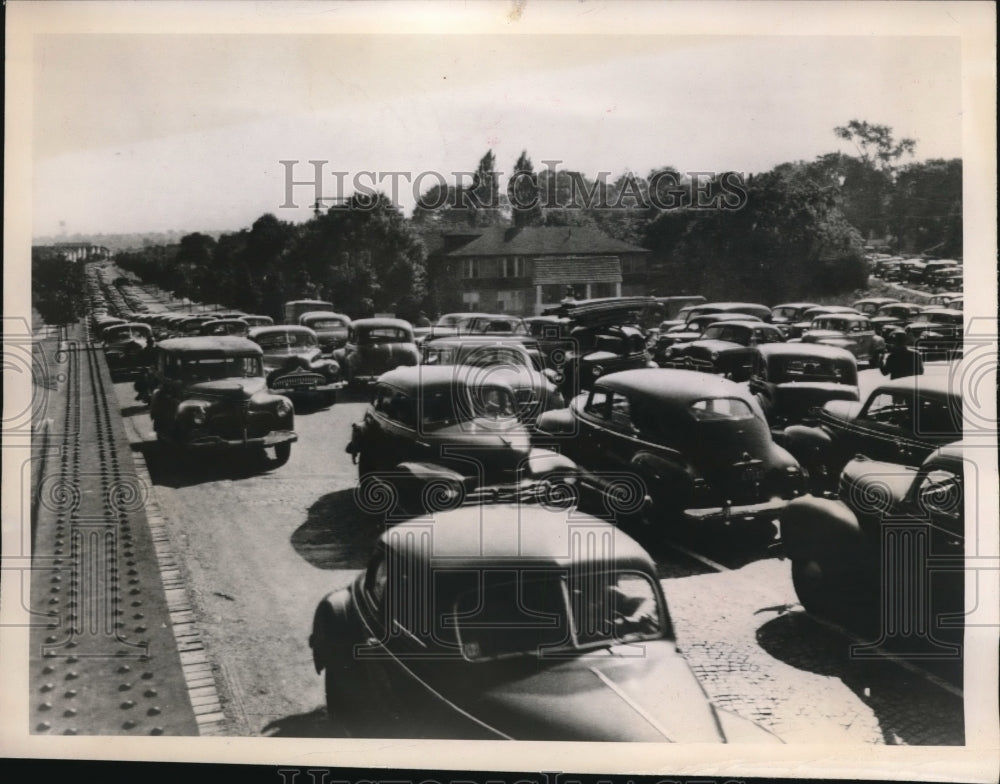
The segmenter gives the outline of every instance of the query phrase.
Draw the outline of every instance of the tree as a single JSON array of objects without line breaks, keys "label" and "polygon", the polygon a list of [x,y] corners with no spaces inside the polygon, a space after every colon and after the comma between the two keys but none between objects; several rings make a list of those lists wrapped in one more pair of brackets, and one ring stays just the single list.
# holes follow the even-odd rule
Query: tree
[{"label": "tree", "polygon": [[49,249],[39,248],[32,248],[32,305],[38,312],[46,323],[51,325],[68,324],[76,321],[85,314],[84,293],[86,289],[86,283],[83,264],[69,260],[64,254]]},{"label": "tree", "polygon": [[851,119],[846,126],[835,127],[834,132],[839,138],[853,143],[859,154],[860,159],[868,166],[891,174],[898,160],[905,154],[914,154],[916,141],[909,138],[903,138],[898,141],[894,140],[891,127]]},{"label": "tree", "polygon": [[935,159],[920,163],[914,163],[900,169],[888,204],[888,218],[892,231],[900,250],[910,253],[930,253],[943,257],[960,257],[963,252],[963,238],[962,162],[958,159],[948,160]]},{"label": "tree", "polygon": [[514,165],[512,175],[508,185],[507,194],[511,204],[514,226],[518,228],[541,224],[542,220],[538,182],[532,163],[524,149]]}]

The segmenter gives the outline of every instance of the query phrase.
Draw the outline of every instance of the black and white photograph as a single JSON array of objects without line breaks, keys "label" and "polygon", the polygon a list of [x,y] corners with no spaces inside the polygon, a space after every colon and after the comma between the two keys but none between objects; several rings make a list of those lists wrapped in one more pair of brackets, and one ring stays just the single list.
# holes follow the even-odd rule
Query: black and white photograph
[{"label": "black and white photograph", "polygon": [[997,310],[995,5],[989,3],[301,2],[14,2],[6,4],[3,499],[0,750],[8,757],[281,764],[334,771],[343,766],[743,777],[995,781],[1000,771],[998,700]]}]

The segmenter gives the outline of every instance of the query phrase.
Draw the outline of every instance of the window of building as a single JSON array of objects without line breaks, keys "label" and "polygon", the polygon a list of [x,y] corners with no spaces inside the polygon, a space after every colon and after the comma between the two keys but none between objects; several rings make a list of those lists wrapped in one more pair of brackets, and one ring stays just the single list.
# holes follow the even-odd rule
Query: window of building
[{"label": "window of building", "polygon": [[501,313],[522,311],[523,305],[523,292],[518,290],[501,290],[496,292],[497,298],[497,311]]},{"label": "window of building", "polygon": [[498,277],[521,277],[525,275],[524,266],[524,259],[519,257],[505,257],[498,260]]},{"label": "window of building", "polygon": [[469,306],[478,306],[480,301],[480,296],[478,291],[466,291],[468,292],[463,292],[462,297],[463,304]]},{"label": "window of building", "polygon": [[465,259],[463,262],[463,277],[468,278],[475,278],[479,277],[479,268],[478,259]]}]

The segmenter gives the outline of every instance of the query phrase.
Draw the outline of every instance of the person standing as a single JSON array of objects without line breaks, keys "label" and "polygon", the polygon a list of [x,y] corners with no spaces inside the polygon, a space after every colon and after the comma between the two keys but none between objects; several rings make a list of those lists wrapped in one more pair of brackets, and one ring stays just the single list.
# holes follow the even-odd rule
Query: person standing
[{"label": "person standing", "polygon": [[890,346],[880,364],[880,369],[883,375],[888,375],[892,379],[923,374],[924,368],[919,352],[907,345],[907,336],[903,330],[896,330],[889,336]]}]

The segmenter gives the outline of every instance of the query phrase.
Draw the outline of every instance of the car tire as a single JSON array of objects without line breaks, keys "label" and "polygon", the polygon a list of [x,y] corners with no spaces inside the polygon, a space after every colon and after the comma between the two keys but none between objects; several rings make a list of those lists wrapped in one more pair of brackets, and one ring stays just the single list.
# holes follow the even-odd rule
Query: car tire
[{"label": "car tire", "polygon": [[805,610],[812,615],[840,624],[850,629],[866,630],[870,621],[870,607],[865,595],[866,581],[844,564],[851,563],[849,552],[835,547],[829,550],[827,555],[816,554],[794,559],[792,563],[792,582],[799,600]]},{"label": "car tire", "polygon": [[291,442],[287,442],[279,444],[274,447],[275,451],[275,466],[279,467],[287,463],[290,458],[292,445]]}]

